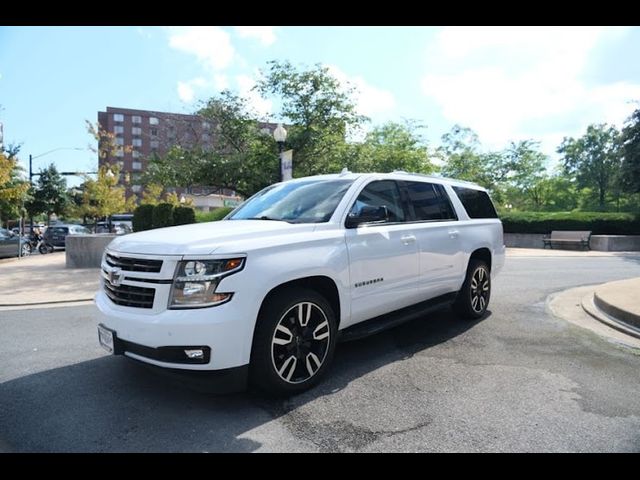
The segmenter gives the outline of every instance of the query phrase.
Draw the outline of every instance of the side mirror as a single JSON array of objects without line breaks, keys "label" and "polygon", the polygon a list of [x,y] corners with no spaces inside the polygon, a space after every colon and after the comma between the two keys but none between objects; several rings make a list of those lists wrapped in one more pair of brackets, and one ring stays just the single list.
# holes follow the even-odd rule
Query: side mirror
[{"label": "side mirror", "polygon": [[363,206],[358,213],[352,213],[348,215],[345,226],[348,228],[355,228],[364,223],[386,222],[389,218],[388,208],[385,206],[376,207],[372,206]]}]

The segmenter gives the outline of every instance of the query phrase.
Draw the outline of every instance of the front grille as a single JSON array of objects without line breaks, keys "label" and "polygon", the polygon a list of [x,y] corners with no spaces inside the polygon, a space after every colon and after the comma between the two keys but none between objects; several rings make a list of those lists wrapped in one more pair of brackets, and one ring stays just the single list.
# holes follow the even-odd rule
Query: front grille
[{"label": "front grille", "polygon": [[153,308],[155,289],[151,288],[146,288],[127,285],[112,286],[107,279],[103,282],[106,295],[117,305],[139,308]]},{"label": "front grille", "polygon": [[112,267],[118,267],[125,271],[147,272],[156,273],[160,272],[162,267],[162,260],[157,260],[123,257],[116,256],[108,253],[107,252],[105,262]]}]

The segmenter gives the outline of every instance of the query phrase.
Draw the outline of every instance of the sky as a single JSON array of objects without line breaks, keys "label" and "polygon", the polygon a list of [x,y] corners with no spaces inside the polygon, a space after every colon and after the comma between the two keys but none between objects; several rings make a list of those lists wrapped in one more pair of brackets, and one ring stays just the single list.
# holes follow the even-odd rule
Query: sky
[{"label": "sky", "polygon": [[[474,129],[485,149],[503,149],[512,141],[531,139],[541,142],[542,150],[557,162],[556,148],[565,136],[580,136],[590,123],[610,123],[620,127],[640,102],[640,28],[636,27],[182,27],[0,27],[0,120],[3,124],[5,144],[21,144],[21,163],[27,169],[29,154],[33,155],[34,172],[53,162],[60,171],[96,171],[98,158],[87,147],[93,142],[86,129],[85,120],[97,122],[97,112],[108,106],[192,114],[200,102],[226,88],[249,96],[254,107],[272,121],[280,121],[276,105],[259,97],[250,90],[269,60],[288,60],[298,66],[326,65],[341,82],[349,82],[360,91],[356,99],[359,111],[371,118],[371,126],[390,121],[415,120],[427,126],[425,135],[431,146],[438,146],[441,136],[457,124]],[[69,177],[69,185],[79,185],[81,178]]]}]

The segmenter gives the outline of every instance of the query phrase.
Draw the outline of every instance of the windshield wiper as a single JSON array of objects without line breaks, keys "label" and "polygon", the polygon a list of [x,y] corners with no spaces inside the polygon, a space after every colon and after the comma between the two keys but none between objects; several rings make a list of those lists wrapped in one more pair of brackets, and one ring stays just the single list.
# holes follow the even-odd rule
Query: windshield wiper
[{"label": "windshield wiper", "polygon": [[261,220],[278,221],[282,221],[288,223],[291,223],[287,221],[282,219],[274,218],[266,216],[262,216],[258,217],[254,217],[244,218],[241,220]]}]

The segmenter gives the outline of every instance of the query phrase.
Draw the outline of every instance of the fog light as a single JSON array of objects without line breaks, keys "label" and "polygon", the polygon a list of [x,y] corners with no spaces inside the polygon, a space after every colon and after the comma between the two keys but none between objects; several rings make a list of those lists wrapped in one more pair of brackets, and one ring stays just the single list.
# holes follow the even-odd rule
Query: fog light
[{"label": "fog light", "polygon": [[204,351],[201,349],[186,349],[184,351],[186,355],[189,359],[203,359],[204,357]]}]

